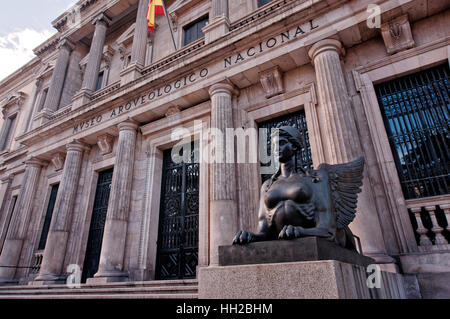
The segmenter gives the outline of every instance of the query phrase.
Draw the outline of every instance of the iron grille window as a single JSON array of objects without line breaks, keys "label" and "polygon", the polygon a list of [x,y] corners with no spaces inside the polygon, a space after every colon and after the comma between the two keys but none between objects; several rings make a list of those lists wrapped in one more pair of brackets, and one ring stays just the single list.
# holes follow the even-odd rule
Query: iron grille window
[{"label": "iron grille window", "polygon": [[258,4],[258,8],[263,6],[267,4],[273,0],[258,0],[257,2]]},{"label": "iron grille window", "polygon": [[375,87],[392,151],[405,198],[410,199],[449,194],[450,177],[448,168],[450,155],[449,150],[450,145],[449,126],[450,95],[449,66],[446,64],[381,84]]},{"label": "iron grille window", "polygon": [[[263,128],[266,129],[267,139],[267,148],[268,154],[271,154],[271,141],[270,137],[272,128],[278,128],[282,126],[292,126],[297,128],[300,132],[304,138],[306,146],[300,150],[298,150],[295,156],[296,166],[297,171],[301,167],[304,169],[313,169],[313,165],[310,144],[306,121],[305,111],[303,110],[297,112],[286,115],[279,117],[263,122],[259,123],[259,129]],[[272,176],[268,174],[262,174],[262,181],[263,183]],[[261,166],[270,166],[270,163],[266,164],[262,164]]]},{"label": "iron grille window", "polygon": [[59,184],[55,184],[57,185],[52,186],[50,197],[47,209],[44,223],[39,243],[38,250],[42,250],[46,248],[45,247],[47,239],[51,221],[52,216],[55,204],[59,186]]},{"label": "iron grille window", "polygon": [[184,27],[184,45],[187,45],[203,37],[204,35],[202,29],[202,28],[206,26],[208,22],[208,16],[205,16],[188,25]]}]

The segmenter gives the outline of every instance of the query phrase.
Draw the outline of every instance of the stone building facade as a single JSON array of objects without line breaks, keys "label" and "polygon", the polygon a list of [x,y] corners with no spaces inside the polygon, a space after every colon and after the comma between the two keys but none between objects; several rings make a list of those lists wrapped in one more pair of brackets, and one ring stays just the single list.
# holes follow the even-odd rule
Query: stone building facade
[{"label": "stone building facade", "polygon": [[[418,0],[271,0],[166,0],[168,18],[158,15],[155,33],[147,32],[146,12],[148,0],[82,0],[52,23],[58,32],[35,50],[36,58],[0,83],[0,100],[2,108],[0,170],[0,281],[5,284],[45,285],[65,281],[69,265],[79,265],[83,282],[94,284],[121,281],[151,281],[157,279],[196,278],[196,268],[218,264],[218,245],[228,245],[239,228],[256,230],[262,167],[259,163],[195,163],[175,165],[166,154],[178,141],[172,138],[173,129],[183,128],[192,135],[192,141],[198,140],[198,122],[201,129],[254,128],[273,126],[282,121],[299,123],[309,144],[302,152],[315,168],[321,163],[343,163],[364,155],[366,162],[363,191],[359,198],[357,218],[351,226],[365,254],[374,258],[385,271],[401,273],[410,296],[449,296],[450,268],[449,224],[450,220],[449,165],[449,115],[450,1]],[[168,20],[172,26],[176,50],[170,35]]]}]

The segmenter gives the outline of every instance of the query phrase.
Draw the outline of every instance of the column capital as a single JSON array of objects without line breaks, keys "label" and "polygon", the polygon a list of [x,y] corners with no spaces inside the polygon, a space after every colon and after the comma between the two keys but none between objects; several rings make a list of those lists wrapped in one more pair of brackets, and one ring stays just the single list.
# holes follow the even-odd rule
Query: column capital
[{"label": "column capital", "polygon": [[73,141],[67,144],[66,147],[67,151],[75,151],[82,152],[90,149],[90,146],[87,144],[80,142],[76,140],[73,140]]},{"label": "column capital", "polygon": [[67,51],[71,51],[75,48],[75,44],[70,41],[69,39],[65,38],[61,40],[60,41],[58,44],[58,49],[62,49],[63,48],[69,50]]},{"label": "column capital", "polygon": [[100,23],[106,26],[108,28],[112,21],[105,13],[101,13],[95,17],[92,22],[93,25],[97,26],[98,23]]},{"label": "column capital", "polygon": [[311,47],[308,53],[313,62],[315,58],[318,54],[328,51],[334,51],[338,53],[340,55],[345,55],[345,50],[343,47],[341,42],[337,40],[333,39],[325,39],[317,42]]},{"label": "column capital", "polygon": [[118,124],[117,126],[119,130],[120,131],[118,132],[127,130],[131,131],[135,131],[139,127],[139,123],[138,122],[131,119],[128,119]]},{"label": "column capital", "polygon": [[212,85],[209,89],[209,92],[210,96],[221,93],[225,93],[231,95],[237,95],[240,93],[239,92],[231,82],[227,81],[222,81]]},{"label": "column capital", "polygon": [[46,165],[48,163],[35,157],[31,157],[25,161],[25,165],[28,167],[35,167],[39,168]]}]

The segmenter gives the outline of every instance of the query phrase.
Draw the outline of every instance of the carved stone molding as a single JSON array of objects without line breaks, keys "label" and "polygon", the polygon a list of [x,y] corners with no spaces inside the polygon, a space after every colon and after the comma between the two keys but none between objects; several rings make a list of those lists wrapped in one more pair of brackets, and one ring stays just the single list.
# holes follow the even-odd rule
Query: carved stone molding
[{"label": "carved stone molding", "polygon": [[282,80],[282,75],[278,66],[277,66],[260,73],[260,81],[264,91],[266,94],[266,98],[270,98],[277,95],[284,93],[283,81]]},{"label": "carved stone molding", "polygon": [[382,36],[387,50],[388,54],[392,54],[411,48],[415,46],[415,42],[412,35],[410,24],[408,19],[408,15],[402,15],[389,22],[383,24],[381,27]]},{"label": "carved stone molding", "polygon": [[64,165],[65,157],[63,153],[57,153],[52,157],[51,161],[54,167],[55,171],[59,171],[63,169],[64,167]]},{"label": "carved stone molding", "polygon": [[99,146],[100,152],[103,156],[104,155],[111,153],[113,148],[114,137],[111,135],[107,134],[103,134],[98,137],[97,145]]},{"label": "carved stone molding", "polygon": [[113,56],[114,56],[115,51],[113,47],[109,45],[108,45],[104,47],[103,52],[103,59],[108,68],[110,68]]},{"label": "carved stone molding", "polygon": [[169,15],[173,31],[173,32],[177,32],[178,24],[178,18],[176,14],[177,13],[172,12],[170,13],[169,14]]}]

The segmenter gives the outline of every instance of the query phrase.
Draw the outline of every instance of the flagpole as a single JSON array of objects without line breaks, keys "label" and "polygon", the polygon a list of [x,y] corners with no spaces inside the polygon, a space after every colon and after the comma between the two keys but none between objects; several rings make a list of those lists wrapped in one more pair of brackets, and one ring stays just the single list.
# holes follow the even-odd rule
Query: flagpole
[{"label": "flagpole", "polygon": [[175,50],[176,52],[177,50],[177,49],[173,33],[169,18],[167,10],[165,4],[164,0],[162,0],[163,8],[166,16],[170,31],[173,43]]}]

